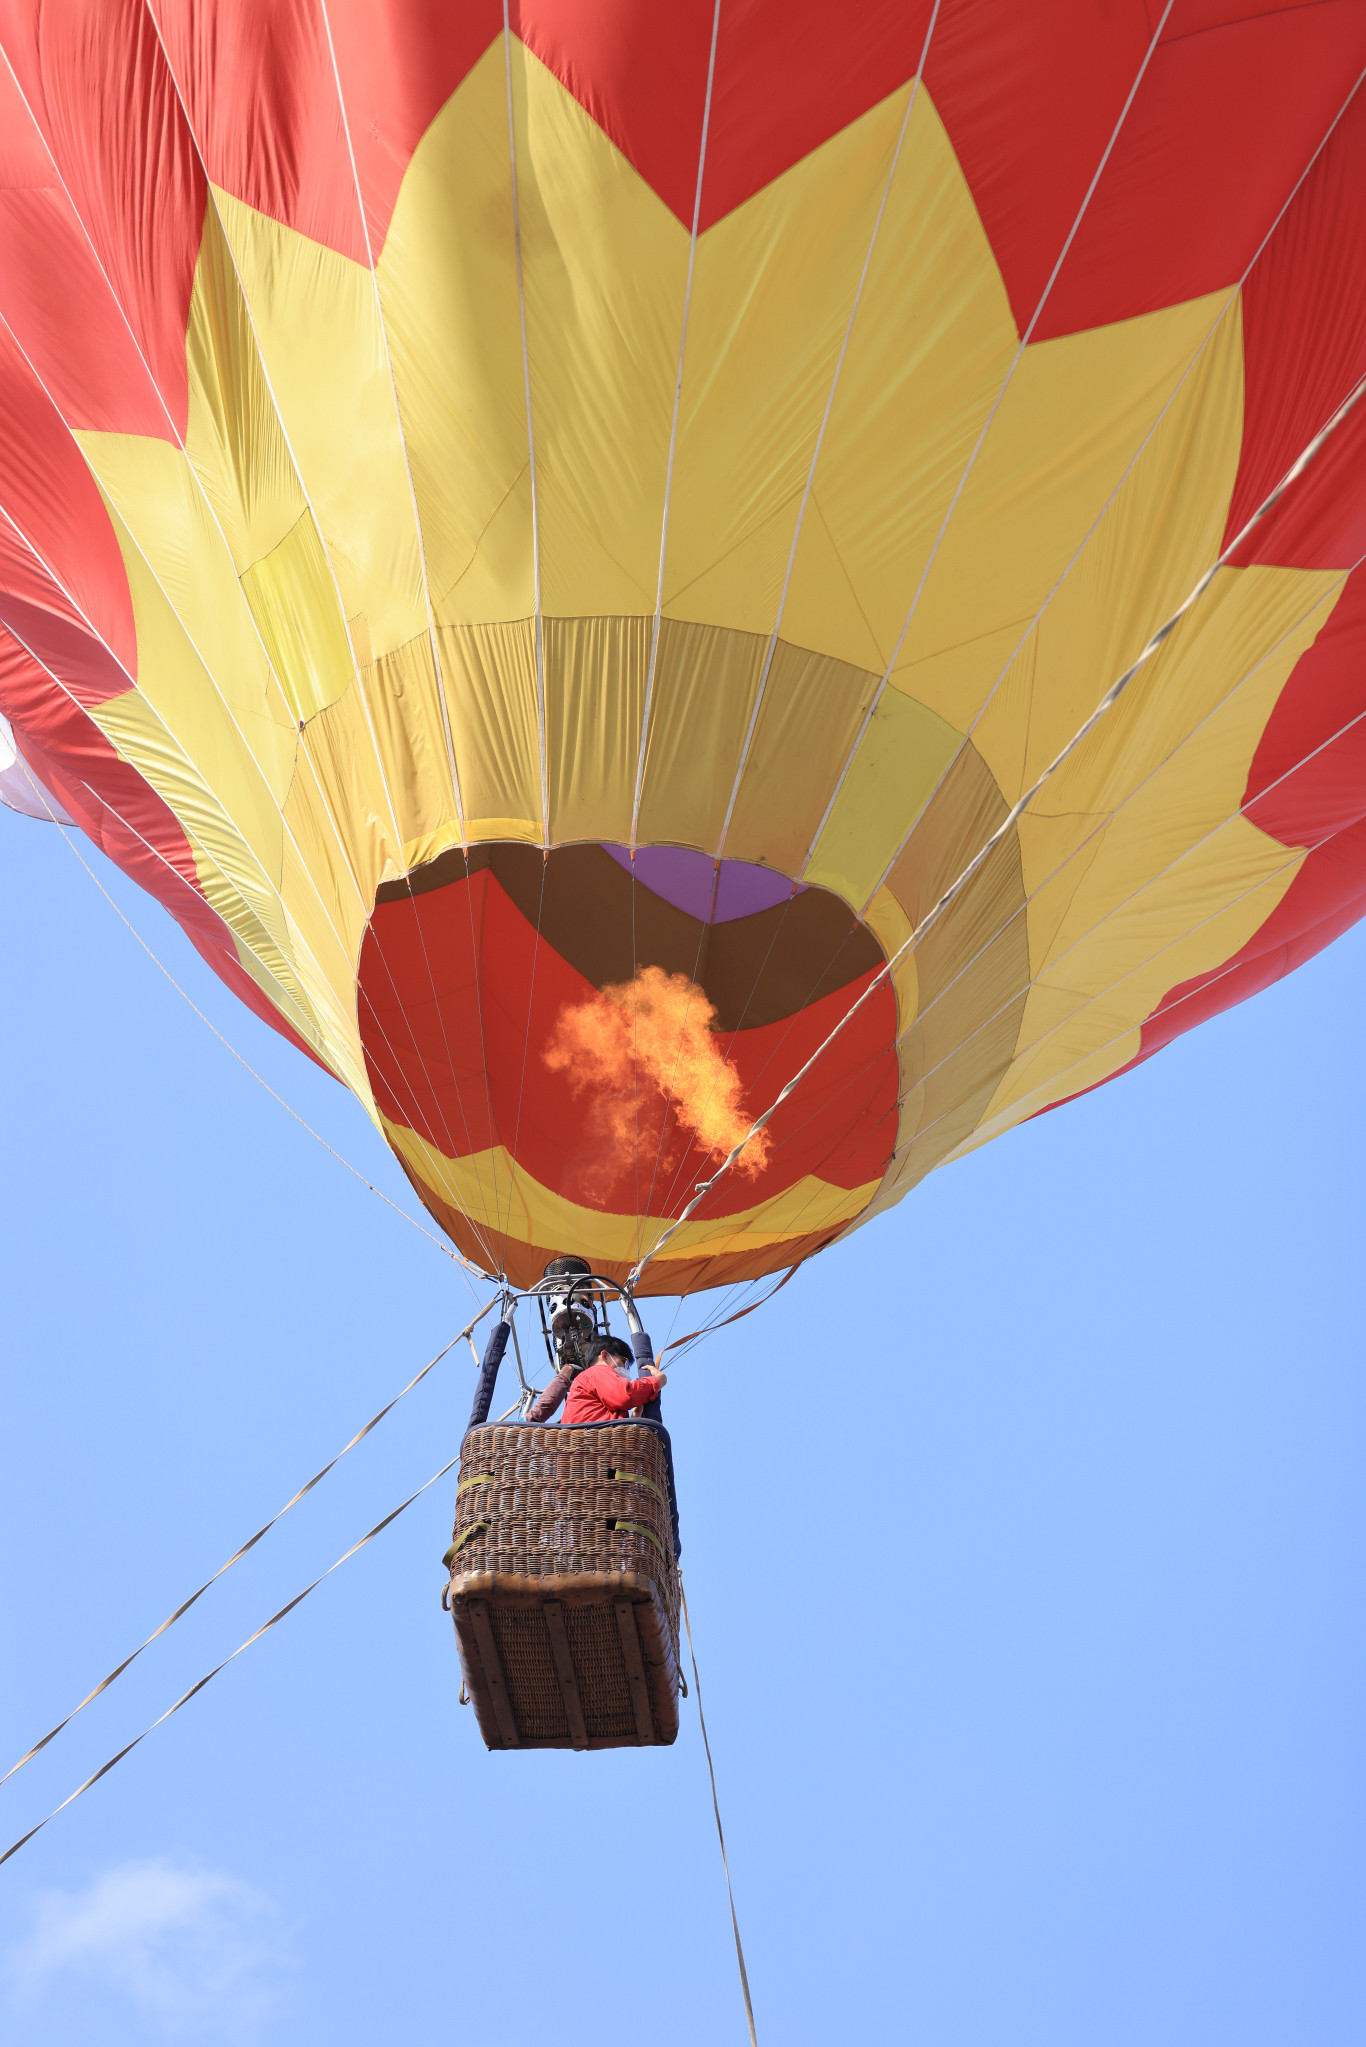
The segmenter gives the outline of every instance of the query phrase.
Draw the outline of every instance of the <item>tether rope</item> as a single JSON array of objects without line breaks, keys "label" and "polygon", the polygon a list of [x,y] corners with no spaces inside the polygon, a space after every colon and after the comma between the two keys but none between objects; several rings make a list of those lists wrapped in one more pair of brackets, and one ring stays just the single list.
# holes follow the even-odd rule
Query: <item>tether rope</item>
[{"label": "tether rope", "polygon": [[[717,1793],[714,1768],[705,1721],[699,1675],[686,1598],[680,1573],[680,1597],[694,1677],[694,1689],[709,1774],[714,1815],[725,1876],[742,1993],[751,2047],[757,2047],[757,2036],[745,1961],[735,1905]],[[0,1863],[7,1858],[0,1855]]]},{"label": "tether rope", "polygon": [[459,1460],[458,1453],[415,1492],[380,1521],[316,1579],[266,1621],[222,1661],[205,1674],[156,1719],[106,1761],[56,1807],[0,1854],[2,1866],[60,1813],[108,1773],[154,1731],[207,1686],[227,1666],[287,1616],[324,1581],[393,1522],[426,1491],[455,1467]]},{"label": "tether rope", "polygon": [[243,1557],[359,1443],[410,1393],[459,1342],[469,1337],[476,1326],[497,1304],[497,1296],[379,1411],[264,1524],[146,1638],[0,1778],[1,1786],[57,1737],[86,1706],[111,1687],[151,1644],[167,1632],[199,1599]]},{"label": "tether rope", "polygon": [[1093,711],[1008,812],[973,857],[869,982],[864,990],[707,1180],[699,1184],[695,1195],[632,1270],[628,1283],[634,1288],[644,1270],[671,1237],[688,1221],[720,1179],[730,1170],[750,1142],[803,1081],[827,1049],[969,884],[993,851],[1013,829],[1034,798],[1110,710],[1257,527],[1270,515],[1285,493],[1306,470],[1366,392],[1366,378],[1362,377],[1184,599],[1156,630],[1135,659],[1107,691]]}]

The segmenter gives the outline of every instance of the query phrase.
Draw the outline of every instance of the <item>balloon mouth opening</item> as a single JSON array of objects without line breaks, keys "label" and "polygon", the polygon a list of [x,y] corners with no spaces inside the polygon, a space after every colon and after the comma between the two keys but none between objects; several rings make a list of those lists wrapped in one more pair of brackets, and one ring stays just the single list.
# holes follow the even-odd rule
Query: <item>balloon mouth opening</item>
[{"label": "balloon mouth opening", "polygon": [[[872,1195],[896,1140],[896,996],[883,982],[771,1126],[750,1136],[754,1121],[884,965],[882,945],[839,897],[765,868],[670,847],[571,846],[552,850],[498,843],[445,854],[380,892],[362,950],[358,1007],[369,1076],[388,1136],[424,1203],[472,1257],[526,1285],[538,1281],[556,1240],[579,1243],[597,1271],[618,1279],[738,1145],[739,1157],[686,1229],[709,1276],[692,1283],[717,1285],[738,1256],[772,1270],[828,1240]],[[667,1291],[681,1268],[651,1269],[652,1290]]]}]

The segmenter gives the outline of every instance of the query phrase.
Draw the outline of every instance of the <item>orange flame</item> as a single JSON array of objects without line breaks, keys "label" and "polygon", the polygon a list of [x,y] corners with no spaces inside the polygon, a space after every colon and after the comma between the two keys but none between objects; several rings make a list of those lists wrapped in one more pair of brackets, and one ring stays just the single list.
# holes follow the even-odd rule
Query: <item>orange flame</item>
[{"label": "orange flame", "polygon": [[[689,977],[647,965],[630,983],[608,985],[583,1003],[564,1006],[542,1057],[550,1071],[565,1074],[574,1095],[594,1094],[588,1127],[596,1158],[581,1161],[580,1184],[584,1193],[602,1196],[630,1165],[643,1162],[653,1171],[669,1172],[679,1162],[665,1149],[665,1138],[682,1130],[707,1154],[726,1154],[742,1139],[752,1120],[742,1109],[743,1082],[717,1043],[714,1005]],[[764,1169],[771,1148],[767,1131],[760,1131],[745,1148],[734,1168],[754,1178]]]}]

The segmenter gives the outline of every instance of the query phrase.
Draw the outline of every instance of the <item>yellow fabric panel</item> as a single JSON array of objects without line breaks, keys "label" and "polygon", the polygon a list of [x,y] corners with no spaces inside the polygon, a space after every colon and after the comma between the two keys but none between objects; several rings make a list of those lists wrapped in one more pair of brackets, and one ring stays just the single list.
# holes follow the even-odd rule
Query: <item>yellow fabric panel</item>
[{"label": "yellow fabric panel", "polygon": [[364,612],[373,649],[378,656],[401,646],[427,628],[420,549],[373,278],[368,268],[317,244],[216,188],[215,199],[240,274],[262,360],[301,482],[318,521],[337,576],[345,618]]},{"label": "yellow fabric panel", "polygon": [[[247,892],[279,874],[282,831],[277,790],[285,778],[281,768],[297,742],[292,727],[284,732],[266,714],[266,665],[256,642],[256,675],[231,674],[247,701],[242,714],[210,684],[204,665],[161,584],[133,540],[112,499],[105,499],[124,561],[132,602],[138,649],[139,685],[94,712],[109,711],[111,737],[116,725],[122,728],[129,758],[189,830],[188,810],[199,811],[197,833],[217,865],[241,880]],[[166,444],[157,444],[164,459],[159,465],[175,480],[185,481],[184,459]],[[261,768],[261,741],[277,786],[272,788]],[[242,615],[239,601],[224,607],[226,616]],[[183,504],[192,532],[194,497]],[[165,517],[164,498],[151,499]],[[132,443],[135,454],[152,444]]]},{"label": "yellow fabric panel", "polygon": [[301,725],[343,694],[355,677],[355,661],[351,641],[339,611],[333,579],[311,514],[306,509],[278,545],[243,573],[240,580],[274,670],[296,721]]},{"label": "yellow fabric panel", "polygon": [[675,843],[715,852],[764,656],[765,642],[756,636],[664,619],[661,624],[638,834],[642,843]]},{"label": "yellow fabric panel", "polygon": [[897,690],[886,690],[877,707],[802,879],[835,890],[854,906],[861,906],[873,895],[897,852],[908,822],[924,806],[962,743],[962,735],[928,708]]},{"label": "yellow fabric panel", "polygon": [[206,209],[187,327],[188,409],[185,446],[221,527],[239,572],[277,547],[305,509],[304,496],[275,411],[231,253],[212,207]]},{"label": "yellow fabric panel", "polygon": [[119,754],[172,805],[191,848],[198,882],[208,903],[230,928],[244,969],[301,1035],[328,1059],[338,1024],[343,1030],[353,975],[335,943],[318,958],[309,956],[269,876],[251,858],[238,833],[225,821],[216,791],[172,742],[141,690],[130,690],[93,708],[91,716]]},{"label": "yellow fabric panel", "polygon": [[199,757],[222,721],[242,728],[236,750],[248,749],[264,787],[248,805],[246,830],[270,865],[279,836],[279,818],[271,815],[290,785],[297,742],[296,722],[257,633],[231,560],[182,452],[167,442],[136,436],[84,433],[77,435],[109,507],[133,591],[141,683],[156,690],[158,706]]},{"label": "yellow fabric panel", "polygon": [[[926,1095],[906,1097],[897,1157],[870,1212],[877,1212],[934,1166],[1024,1116],[1114,1073],[1138,1052],[1141,1026],[1171,986],[1221,965],[1252,936],[1289,885],[1298,863],[1238,815],[1253,754],[1285,680],[1328,617],[1342,583],[1337,575],[1272,568],[1227,571],[1088,743],[1065,764],[1018,826],[1021,885],[1028,894],[1029,957],[1010,964],[1000,947],[1021,924],[1004,899],[962,950],[967,972],[925,1016],[938,1043],[925,1047]],[[978,1054],[1008,1023],[1011,1039],[1002,1071],[984,1095]],[[1008,970],[995,986],[976,986],[994,958]],[[936,941],[933,932],[921,952],[922,1010],[926,1002],[926,952]]]},{"label": "yellow fabric panel", "polygon": [[[922,86],[915,104],[845,360],[813,486],[822,521],[804,523],[783,629],[786,637],[828,653],[853,659],[845,634],[849,602],[842,585],[850,585],[877,651],[873,666],[885,668],[940,521],[1019,340],[1005,287],[962,171],[927,90]],[[981,632],[987,583],[978,566],[973,620],[927,646],[934,647]],[[1011,531],[1010,553],[1019,553],[1019,535]],[[843,293],[839,305],[846,318],[851,294]],[[1001,572],[993,559],[991,585]]]},{"label": "yellow fabric panel", "polygon": [[[1205,300],[1026,350],[936,557],[898,667],[903,686],[934,684],[937,707],[949,706],[966,725],[996,682],[988,664],[999,649],[1004,664],[1019,638],[1018,618],[1032,616],[1068,563],[1205,331],[1218,301]],[[1241,344],[1238,320],[1230,315],[1051,604],[1033,640],[1019,652],[974,731],[974,742],[1013,796],[1056,752],[1217,552],[1240,450],[1242,415]],[[886,815],[890,855],[915,808]],[[928,523],[911,549],[923,564],[935,536]],[[860,744],[860,756],[877,755],[882,737],[873,726]],[[854,759],[847,781],[857,782],[862,762]],[[877,616],[870,587],[864,604]],[[904,610],[913,581],[898,600]]]},{"label": "yellow fabric panel", "polygon": [[[1269,567],[1225,571],[1083,748],[1066,762],[1020,822],[1031,944],[1036,974],[1045,974],[1060,953],[1068,952],[1068,984],[1074,986],[1075,944],[1096,945],[1097,970],[1109,971],[1119,928],[1126,944],[1142,943],[1142,925],[1129,929],[1120,907],[1139,882],[1161,873],[1239,809],[1256,748],[1288,675],[1329,618],[1342,586],[1340,575]],[[1085,849],[1085,863],[1068,855],[1099,826],[1098,841]],[[1094,986],[1089,959],[1080,986]]]},{"label": "yellow fabric panel", "polygon": [[544,628],[548,760],[550,765],[550,837],[557,845],[580,839],[629,842],[639,737],[653,624],[648,616],[591,619],[548,619]]},{"label": "yellow fabric panel", "polygon": [[[1029,346],[1022,357],[939,549],[898,666],[1037,609],[1098,516],[1227,299],[1222,292],[1113,325]],[[1204,400],[1197,426],[1199,468],[1192,475],[1190,449],[1176,454],[1172,437],[1155,436],[1156,466],[1165,470],[1173,501],[1190,489],[1203,505],[1217,499],[1237,463],[1242,428],[1242,355],[1240,322],[1230,313],[1203,357]],[[903,612],[934,534],[923,530],[911,552],[915,573],[898,593]]]},{"label": "yellow fabric panel", "polygon": [[654,612],[660,530],[690,235],[580,105],[521,43],[512,43],[512,73],[518,188],[540,531],[542,609],[552,615]]},{"label": "yellow fabric panel", "polygon": [[[1008,732],[1014,738],[1025,725],[1038,635],[1029,631],[1034,612],[898,667],[889,678],[889,688],[902,690],[966,733],[972,725],[1009,668],[1012,684],[1017,676],[1024,687],[1012,713]],[[914,817],[908,813],[905,826],[910,827]]]},{"label": "yellow fabric panel", "polygon": [[[514,1171],[509,1153],[501,1146],[454,1161],[406,1126],[380,1114],[379,1121],[387,1139],[415,1177],[452,1205],[461,1208],[487,1236],[494,1233],[493,1218],[510,1235],[538,1243],[573,1242],[589,1260],[634,1261],[645,1244],[666,1225],[659,1221],[639,1223],[634,1215],[613,1215],[580,1206],[542,1186],[520,1165]],[[872,1184],[846,1191],[809,1175],[775,1198],[732,1216],[711,1220],[693,1219],[672,1237],[660,1256],[661,1261],[689,1259],[703,1246],[710,1252],[776,1242],[858,1216],[875,1189]]]},{"label": "yellow fabric panel", "polygon": [[[711,227],[699,241],[691,303],[666,567],[665,604],[670,614],[764,635],[771,633],[800,499],[867,245],[910,89],[904,86]],[[833,644],[820,651],[860,661],[864,651]]]},{"label": "yellow fabric panel", "polygon": [[[1092,957],[1099,969],[1095,993],[1046,979],[1032,991],[1015,1060],[974,1137],[986,1139],[1054,1101],[1101,1082],[1130,1061],[1140,1049],[1141,1026],[1171,988],[1222,965],[1250,940],[1281,900],[1305,857],[1302,848],[1290,851],[1241,818],[1233,818],[1205,845],[1137,897],[1123,912],[1118,936],[1096,934]],[[1101,950],[1110,952],[1110,968],[1098,967]]]},{"label": "yellow fabric panel", "polygon": [[422,137],[404,176],[377,268],[426,548],[433,606],[438,622],[456,624],[527,617],[534,612],[530,478],[516,270],[503,45],[500,39],[488,49]]},{"label": "yellow fabric panel", "polygon": [[[1099,728],[1090,759],[1074,755],[1021,824],[1034,980],[1021,1037],[1026,1049],[1047,1031],[1050,1051],[1020,1052],[991,1107],[993,1115],[1039,1085],[1040,1061],[1112,1057],[1109,1073],[1134,1055],[1123,1040],[1106,1055],[1102,1049],[1121,1028],[1136,1030],[1170,986],[1220,965],[1250,937],[1293,877],[1282,848],[1238,815],[1254,751],[1289,673],[1330,616],[1342,579],[1330,573],[1260,567],[1225,572],[1112,714],[1114,729]],[[1059,997],[1067,1014],[1085,1002],[1084,1018],[1055,1031]],[[1098,825],[1101,833],[1082,863],[1067,856]],[[1237,902],[1268,874],[1283,877],[1277,887]]]},{"label": "yellow fabric panel", "polygon": [[[1239,459],[1242,429],[1241,325],[1236,310],[1228,316],[1025,647],[974,732],[974,740],[1012,802],[1056,755],[1159,625],[1185,598],[1200,574],[1218,555]],[[1143,726],[1164,737],[1169,723],[1164,703],[1150,700],[1147,680],[1126,698],[1117,715],[1128,722],[1098,735],[1066,769],[1069,788],[1098,756],[1115,752],[1115,732],[1133,730],[1134,704],[1153,704]],[[1221,595],[1216,588],[1201,603],[1202,618]]]},{"label": "yellow fabric panel", "polygon": [[356,892],[367,918],[379,885],[406,872],[401,850],[407,837],[418,835],[411,827],[406,833],[396,813],[412,810],[412,801],[391,802],[391,776],[396,764],[385,762],[378,728],[361,688],[354,687],[310,722],[305,733],[310,769],[297,774],[285,803],[285,814],[303,845],[324,844],[330,818],[338,820],[344,840],[347,870],[355,877]]}]

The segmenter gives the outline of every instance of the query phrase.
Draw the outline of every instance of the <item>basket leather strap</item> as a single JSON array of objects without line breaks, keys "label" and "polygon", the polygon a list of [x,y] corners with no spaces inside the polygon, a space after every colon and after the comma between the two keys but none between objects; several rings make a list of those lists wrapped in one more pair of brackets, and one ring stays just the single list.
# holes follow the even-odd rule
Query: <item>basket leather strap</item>
[{"label": "basket leather strap", "polygon": [[472,1487],[497,1483],[495,1474],[489,1473],[477,1473],[466,1479],[460,1481],[456,1490],[456,1496],[457,1500],[463,1492]]}]

